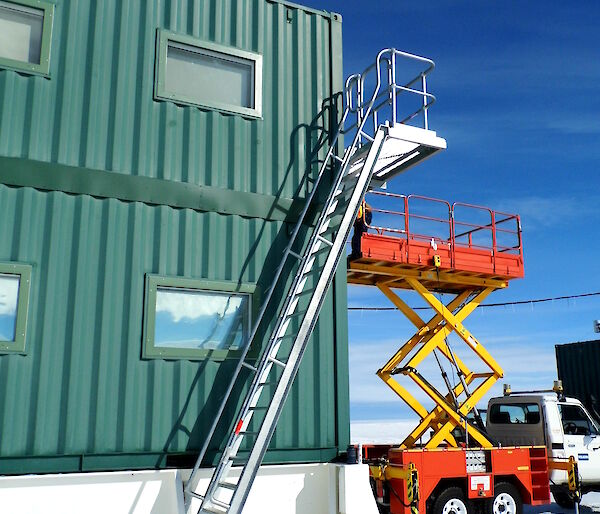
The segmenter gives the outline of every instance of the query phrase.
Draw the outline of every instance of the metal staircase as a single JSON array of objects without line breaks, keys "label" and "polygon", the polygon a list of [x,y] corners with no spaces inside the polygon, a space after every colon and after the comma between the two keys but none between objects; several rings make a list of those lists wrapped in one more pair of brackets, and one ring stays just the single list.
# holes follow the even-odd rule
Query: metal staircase
[{"label": "metal staircase", "polygon": [[[281,290],[286,279],[293,277],[269,338],[259,358],[255,360],[248,359],[248,343],[241,357],[185,489],[186,513],[240,514],[275,429],[279,417],[298,370],[305,350],[339,261],[345,254],[345,245],[362,200],[370,185],[374,172],[382,169],[381,156],[387,147],[392,157],[385,167],[386,178],[400,172],[445,146],[445,142],[427,128],[427,109],[435,99],[426,90],[426,76],[433,67],[433,61],[391,49],[380,52],[375,63],[361,74],[351,76],[345,84],[345,107],[340,123],[321,166],[312,191],[305,204],[253,327],[250,342],[256,337],[268,307],[280,302],[276,291]],[[206,490],[199,493],[199,469],[226,405],[243,368],[252,373],[252,379],[228,440]],[[396,61],[401,58],[426,64],[427,68],[408,82],[396,83]],[[422,102],[416,112],[399,120],[397,114],[399,93],[422,96]],[[299,236],[308,226],[307,215],[311,209],[321,212],[307,243],[303,244]],[[405,125],[408,136],[403,138],[399,125],[415,119],[420,115],[424,120],[424,129]],[[353,139],[341,157],[335,152],[344,133]],[[323,205],[317,193],[319,186],[330,188]],[[403,156],[393,155],[394,149],[398,143],[404,144]],[[393,114],[384,116],[385,125],[380,125],[381,114],[390,108]],[[290,261],[295,261],[295,271],[289,273]],[[368,79],[374,85],[367,95]],[[412,87],[418,81],[422,87],[421,91]],[[397,166],[389,166],[395,158]]]}]

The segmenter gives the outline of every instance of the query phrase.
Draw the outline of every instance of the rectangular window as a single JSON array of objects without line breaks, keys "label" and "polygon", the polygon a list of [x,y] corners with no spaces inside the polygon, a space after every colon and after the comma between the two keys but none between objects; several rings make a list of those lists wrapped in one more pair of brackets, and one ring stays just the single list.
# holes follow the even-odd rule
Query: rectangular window
[{"label": "rectangular window", "polygon": [[40,0],[18,0],[10,1],[0,0],[0,67],[39,74],[48,75],[49,71],[50,49],[54,5]]},{"label": "rectangular window", "polygon": [[157,276],[148,274],[146,282],[146,309],[143,358],[203,359],[210,357],[218,359],[238,355],[249,342],[249,334],[251,327],[252,295],[256,287],[250,285],[239,285],[231,283]]},{"label": "rectangular window", "polygon": [[492,424],[538,424],[540,421],[540,411],[538,403],[523,403],[518,404],[492,404],[489,414],[489,419]]},{"label": "rectangular window", "polygon": [[31,276],[31,267],[26,265],[9,263],[0,263],[0,353],[25,353],[25,344],[28,304]]},{"label": "rectangular window", "polygon": [[563,431],[565,435],[581,435],[585,436],[594,435],[598,435],[599,431],[595,424],[580,406],[571,404],[559,404],[559,410],[561,415],[563,427]]},{"label": "rectangular window", "polygon": [[195,39],[159,30],[157,40],[157,60],[155,84],[155,98],[185,104],[198,106],[260,118],[262,109],[262,59],[260,55],[236,49],[199,41]]}]

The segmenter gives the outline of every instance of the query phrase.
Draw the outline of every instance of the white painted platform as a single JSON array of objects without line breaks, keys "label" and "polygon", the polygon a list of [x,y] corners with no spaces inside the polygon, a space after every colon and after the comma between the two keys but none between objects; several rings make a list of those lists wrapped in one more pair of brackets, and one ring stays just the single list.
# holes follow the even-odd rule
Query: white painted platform
[{"label": "white painted platform", "polygon": [[398,124],[392,127],[382,127],[386,132],[386,137],[373,174],[372,185],[377,188],[383,183],[421,162],[429,158],[438,152],[447,148],[446,140],[438,136],[434,131],[407,125]]},{"label": "white painted platform", "polygon": [[[184,514],[183,482],[190,474],[190,470],[163,470],[159,471],[144,471],[42,475],[32,475],[13,477],[0,477],[0,513],[8,514]],[[378,514],[377,508],[369,485],[367,465],[311,464],[262,466],[249,496],[243,514]],[[211,470],[204,470],[199,485],[200,490],[208,484]]]}]

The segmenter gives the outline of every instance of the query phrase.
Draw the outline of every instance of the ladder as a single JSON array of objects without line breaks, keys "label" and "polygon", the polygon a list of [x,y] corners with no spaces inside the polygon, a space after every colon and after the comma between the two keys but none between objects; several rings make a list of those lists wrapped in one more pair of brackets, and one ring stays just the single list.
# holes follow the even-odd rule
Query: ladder
[{"label": "ladder", "polygon": [[[396,105],[395,75],[387,73],[397,55],[411,55],[388,49],[379,53],[376,63],[366,70],[378,75],[372,94],[365,100],[364,88],[365,78],[362,74],[351,76],[346,83],[344,112],[316,178],[315,183],[296,224],[250,335],[250,342],[259,332],[259,327],[277,289],[282,287],[282,281],[291,261],[295,261],[296,270],[269,338],[259,358],[255,361],[248,358],[250,344],[246,345],[184,491],[187,513],[240,514],[276,427],[277,422],[300,365],[305,350],[339,261],[345,254],[345,245],[363,198],[368,189],[388,133],[389,126],[379,126],[376,117],[378,103],[384,93],[388,100],[384,105]],[[198,491],[199,470],[211,439],[242,369],[248,370],[253,377],[207,489],[201,495]],[[307,243],[298,251],[301,230],[307,226],[307,214],[311,208],[319,209],[320,213]],[[342,135],[352,133],[352,141],[341,157],[335,152]],[[322,208],[317,191],[320,184],[330,188]],[[382,94],[382,73],[390,80]],[[374,129],[369,133],[366,127],[368,119],[373,121]],[[425,111],[429,105],[428,101],[423,104]],[[426,99],[432,96],[425,92]]]}]

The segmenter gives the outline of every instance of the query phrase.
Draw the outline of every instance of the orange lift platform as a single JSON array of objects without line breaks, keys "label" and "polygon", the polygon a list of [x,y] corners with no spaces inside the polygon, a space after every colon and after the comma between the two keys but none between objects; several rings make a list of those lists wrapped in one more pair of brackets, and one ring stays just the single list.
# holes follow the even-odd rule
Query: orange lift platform
[{"label": "orange lift platform", "polygon": [[[466,319],[491,292],[508,287],[510,280],[524,276],[523,250],[519,215],[496,212],[484,207],[412,195],[408,196],[374,190],[366,195],[363,211],[371,214],[356,222],[348,264],[348,283],[377,287],[416,327],[416,331],[376,374],[409,405],[419,418],[418,424],[397,448],[390,448],[385,459],[370,468],[381,511],[393,514],[468,514],[479,499],[481,508],[497,514],[520,514],[520,504],[540,505],[550,502],[548,457],[545,447],[497,448],[488,438],[476,405],[503,374],[503,370],[481,342],[464,325]],[[440,369],[447,391],[442,392],[417,370],[428,355],[433,355]],[[454,332],[477,357],[484,369],[472,370],[451,347],[448,336]],[[402,290],[415,292],[433,312],[433,317],[426,321],[398,295]],[[401,377],[410,378],[435,407],[429,409],[399,381]],[[452,368],[458,383],[451,383],[442,363]],[[554,467],[569,470],[568,465],[562,463]],[[451,300],[443,302],[442,295],[451,295]]]},{"label": "orange lift platform", "polygon": [[[464,325],[464,321],[492,291],[507,287],[510,279],[524,277],[523,253],[519,215],[494,212],[487,208],[412,195],[408,196],[384,192],[372,192],[367,195],[365,206],[371,210],[372,220],[353,236],[353,251],[348,268],[348,283],[376,286],[415,326],[417,331],[377,373],[421,418],[421,422],[402,444],[402,448],[411,448],[430,428],[436,431],[425,447],[434,448],[445,442],[451,446],[458,446],[452,434],[453,429],[466,427],[467,435],[483,447],[491,447],[491,442],[476,427],[465,423],[466,416],[476,408],[476,404],[503,374],[502,369],[481,343]],[[443,395],[417,371],[419,364],[432,352],[437,360],[442,355],[457,372],[460,382]],[[473,372],[452,350],[446,337],[454,331],[485,365],[485,371]],[[427,323],[397,295],[397,289],[414,290],[435,313]],[[395,379],[399,375],[409,376],[437,406],[430,412],[405,388]],[[452,295],[452,300],[445,304],[438,297],[439,293]]]}]

